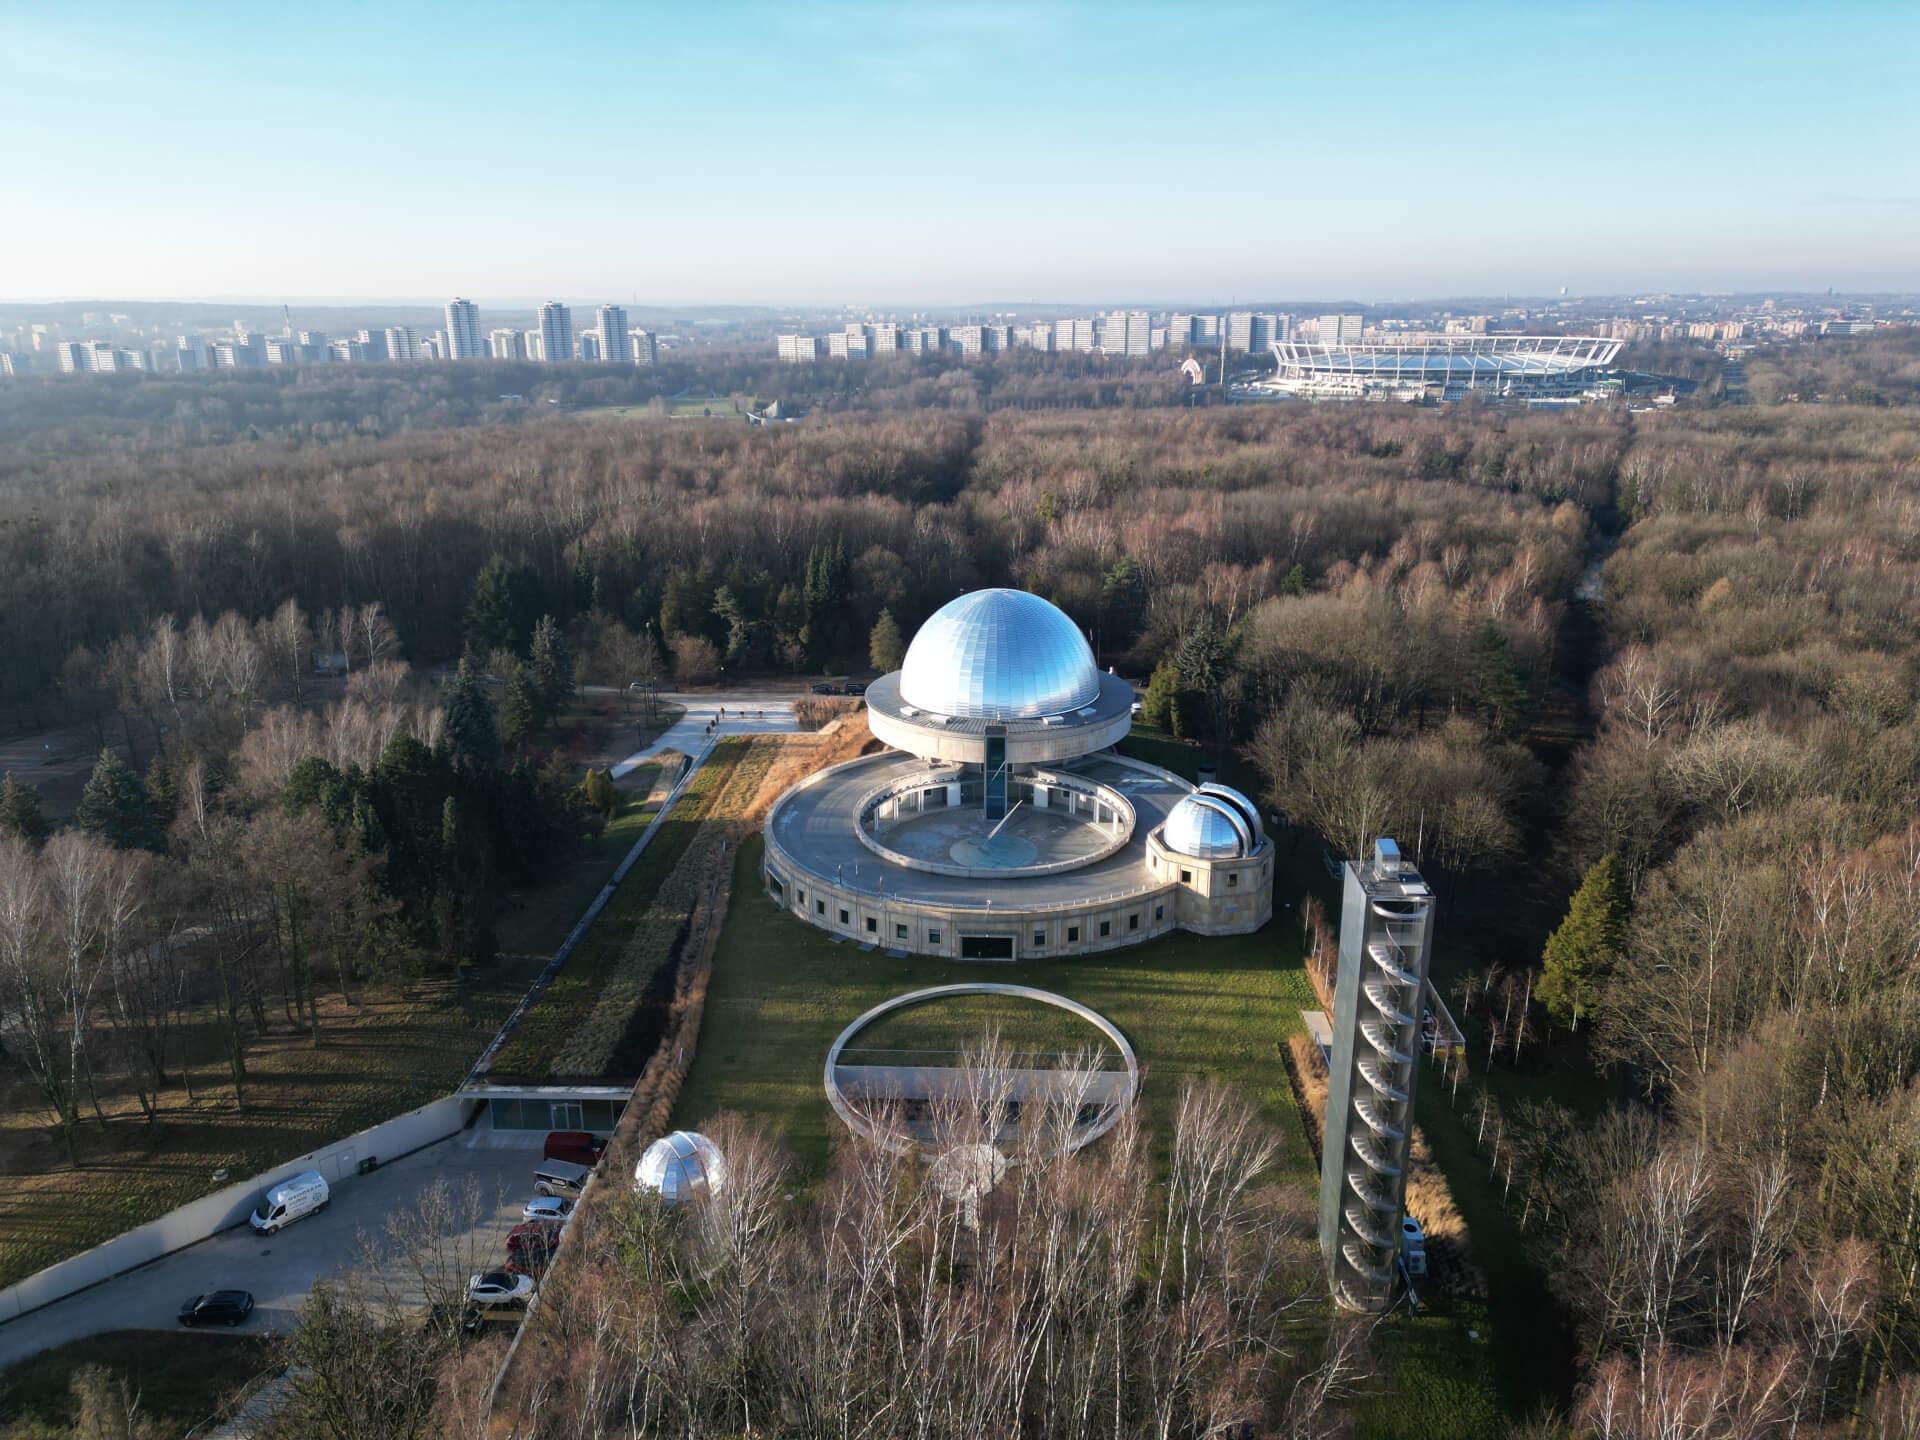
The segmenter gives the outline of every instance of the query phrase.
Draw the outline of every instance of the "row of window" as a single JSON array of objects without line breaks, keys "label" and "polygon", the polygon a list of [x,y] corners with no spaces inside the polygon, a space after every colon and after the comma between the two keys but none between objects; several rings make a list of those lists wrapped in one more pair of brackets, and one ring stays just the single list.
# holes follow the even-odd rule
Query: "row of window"
[{"label": "row of window", "polygon": [[[784,884],[770,868],[766,873],[769,893],[784,905]],[[1082,928],[1078,923],[1065,926],[1065,945],[1080,944]],[[1032,933],[1032,947],[1038,951],[1049,947],[1047,931],[1036,928]],[[907,923],[895,922],[893,939],[902,942],[911,942],[911,929]],[[1128,932],[1139,932],[1143,912],[1135,911],[1125,917]],[[877,937],[879,933],[879,917],[868,915],[863,917],[865,931]],[[837,923],[842,926],[852,925],[852,918],[848,907],[836,905]],[[1097,938],[1111,938],[1113,921],[1105,919],[1098,921]],[[942,930],[931,927],[926,934],[929,946],[940,946],[943,941]],[[826,917],[829,911],[826,899],[816,897],[813,903],[815,916]],[[1165,903],[1156,903],[1153,908],[1153,921],[1157,924],[1164,921]],[[807,898],[805,891],[795,888],[794,906],[804,909]]]}]

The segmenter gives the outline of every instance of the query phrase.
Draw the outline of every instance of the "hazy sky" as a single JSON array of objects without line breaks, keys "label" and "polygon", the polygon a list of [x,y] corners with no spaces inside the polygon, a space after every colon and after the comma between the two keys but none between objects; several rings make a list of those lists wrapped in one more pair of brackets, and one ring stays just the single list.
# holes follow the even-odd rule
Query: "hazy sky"
[{"label": "hazy sky", "polygon": [[1920,4],[1329,4],[733,4],[521,5],[0,3],[0,297],[338,297],[877,303],[1351,297],[1668,288],[1920,289]]}]

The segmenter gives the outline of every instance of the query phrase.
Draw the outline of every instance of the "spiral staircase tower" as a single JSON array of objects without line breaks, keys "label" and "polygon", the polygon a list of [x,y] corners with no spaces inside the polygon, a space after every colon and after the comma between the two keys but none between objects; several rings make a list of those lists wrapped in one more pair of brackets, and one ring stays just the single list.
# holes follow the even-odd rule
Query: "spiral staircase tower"
[{"label": "spiral staircase tower", "polygon": [[1334,1299],[1346,1308],[1377,1313],[1392,1305],[1396,1275],[1431,940],[1434,896],[1417,871],[1401,858],[1394,840],[1376,839],[1370,858],[1346,863],[1321,1179],[1320,1238]]}]

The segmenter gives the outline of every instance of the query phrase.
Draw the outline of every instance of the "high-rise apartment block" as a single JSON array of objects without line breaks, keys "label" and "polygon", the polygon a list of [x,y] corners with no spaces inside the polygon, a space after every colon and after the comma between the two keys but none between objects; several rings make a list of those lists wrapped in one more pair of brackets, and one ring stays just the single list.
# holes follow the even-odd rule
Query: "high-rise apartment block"
[{"label": "high-rise apartment block", "polygon": [[629,343],[632,363],[638,366],[654,366],[658,358],[656,337],[647,330],[635,328],[629,331]]},{"label": "high-rise apartment block", "polygon": [[625,308],[617,305],[601,305],[596,313],[600,342],[601,360],[606,364],[631,365],[632,357],[628,320]]},{"label": "high-rise apartment block", "polygon": [[422,356],[419,337],[412,327],[406,326],[387,327],[384,332],[387,359],[395,362],[419,360]]},{"label": "high-rise apartment block", "polygon": [[597,331],[589,330],[580,333],[576,338],[576,348],[577,358],[586,363],[600,363],[603,359],[603,352],[600,335]]},{"label": "high-rise apartment block", "polygon": [[1016,334],[1016,342],[1043,352],[1051,352],[1054,348],[1055,328],[1052,322],[1034,321],[1023,327]]},{"label": "high-rise apartment block", "polygon": [[1317,321],[1317,340],[1324,345],[1339,345],[1357,342],[1362,338],[1363,328],[1362,316],[1355,314],[1320,315]]},{"label": "high-rise apartment block", "polygon": [[488,352],[491,359],[498,360],[521,360],[525,358],[524,342],[520,331],[512,328],[495,328],[488,333]]},{"label": "high-rise apartment block", "polygon": [[1403,1234],[1405,1188],[1432,937],[1434,895],[1392,839],[1376,839],[1370,858],[1346,861],[1323,1142],[1318,1234],[1334,1300],[1347,1308],[1378,1313],[1391,1306]]},{"label": "high-rise apartment block", "polygon": [[870,336],[872,353],[877,356],[896,354],[901,349],[902,333],[899,324],[893,321],[875,321],[868,327]]},{"label": "high-rise apartment block", "polygon": [[209,368],[210,358],[205,340],[198,336],[179,335],[175,343],[176,362],[181,372],[200,371]]},{"label": "high-rise apartment block", "polygon": [[950,327],[948,332],[951,345],[955,351],[964,357],[975,357],[985,352],[984,327],[977,324],[968,324]]},{"label": "high-rise apartment block", "polygon": [[540,329],[542,340],[541,358],[550,363],[559,363],[573,359],[576,354],[571,309],[561,302],[547,302],[540,309]]},{"label": "high-rise apartment block", "polygon": [[834,358],[863,360],[869,358],[869,342],[863,329],[856,325],[849,325],[845,330],[828,334],[828,355]]},{"label": "high-rise apartment block", "polygon": [[782,362],[799,363],[810,362],[818,359],[818,345],[815,337],[795,334],[777,336],[776,347],[777,359]]},{"label": "high-rise apartment block", "polygon": [[1250,312],[1235,312],[1228,316],[1227,346],[1231,350],[1254,352],[1264,350],[1275,341],[1277,328],[1277,317],[1271,314]]},{"label": "high-rise apartment block", "polygon": [[457,361],[486,358],[488,351],[482,336],[477,305],[469,300],[457,297],[447,303],[445,310],[447,345],[447,358]]},{"label": "high-rise apartment block", "polygon": [[1148,312],[1115,310],[1105,316],[1102,325],[1101,346],[1107,354],[1139,358],[1147,356],[1151,348],[1151,326]]}]

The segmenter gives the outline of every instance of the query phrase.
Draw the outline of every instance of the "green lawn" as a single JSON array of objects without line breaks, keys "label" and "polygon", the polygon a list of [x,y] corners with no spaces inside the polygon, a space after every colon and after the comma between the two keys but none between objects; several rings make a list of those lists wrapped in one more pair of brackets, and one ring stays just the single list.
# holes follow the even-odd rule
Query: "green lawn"
[{"label": "green lawn", "polygon": [[229,1394],[268,1366],[276,1348],[269,1337],[258,1335],[223,1336],[197,1332],[132,1330],[106,1333],[71,1342],[20,1361],[0,1374],[0,1412],[11,1435],[14,1421],[69,1428],[76,1423],[69,1387],[71,1374],[85,1365],[99,1365],[132,1381],[143,1416],[154,1422],[160,1435],[177,1436],[210,1417]]},{"label": "green lawn", "polygon": [[821,1085],[824,1054],[841,1028],[864,1010],[903,991],[942,983],[1009,981],[1055,991],[1092,1006],[1120,1028],[1135,1048],[1143,1070],[1143,1099],[1153,1131],[1165,1135],[1172,1107],[1186,1078],[1219,1077],[1256,1103],[1285,1138],[1288,1168],[1305,1175],[1313,1168],[1279,1053],[1311,994],[1300,963],[1297,929],[1279,921],[1254,936],[1210,939],[1175,935],[1107,955],[999,966],[863,953],[777,910],[758,885],[762,843],[756,836],[742,848],[736,863],[732,906],[716,953],[696,1062],[678,1103],[677,1122],[694,1126],[719,1109],[743,1110],[766,1120],[790,1148],[806,1180],[824,1172],[836,1126]]}]

